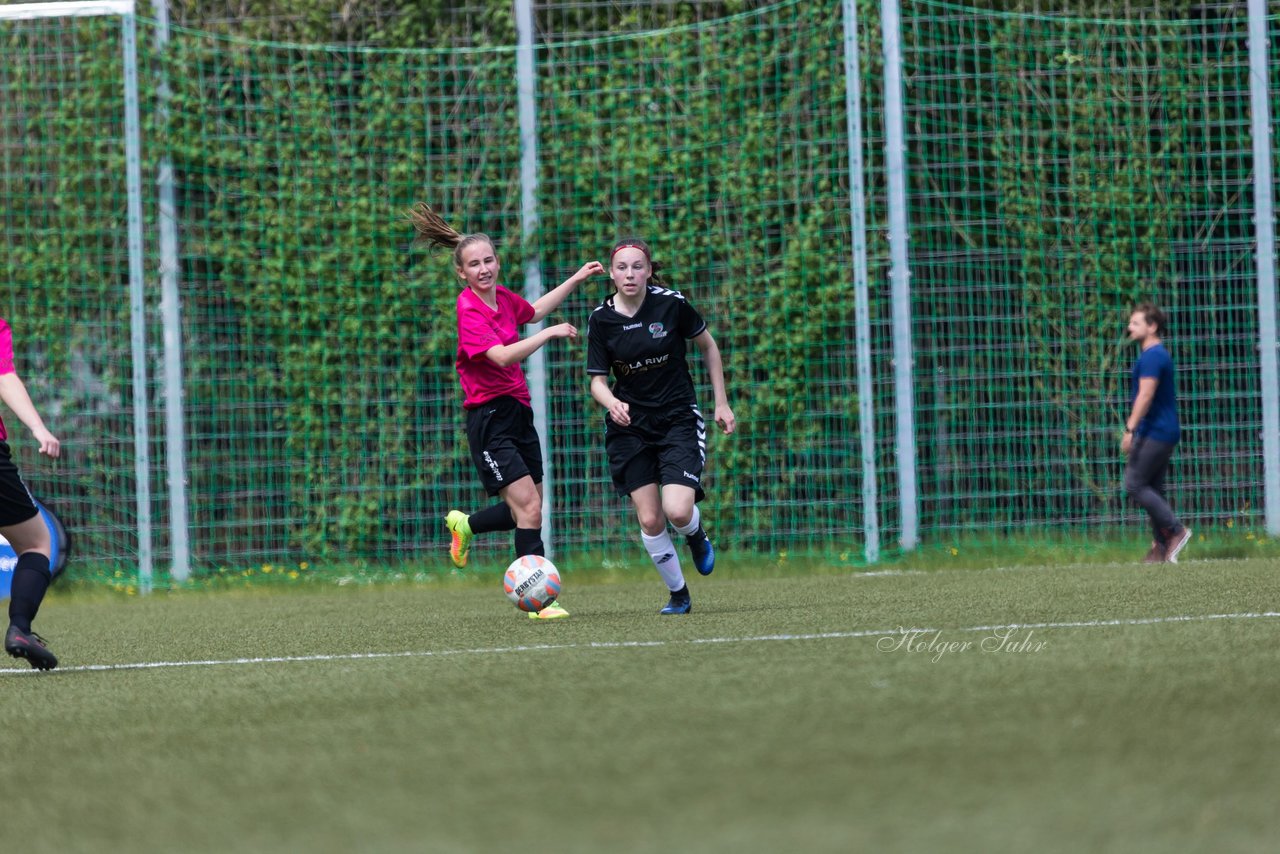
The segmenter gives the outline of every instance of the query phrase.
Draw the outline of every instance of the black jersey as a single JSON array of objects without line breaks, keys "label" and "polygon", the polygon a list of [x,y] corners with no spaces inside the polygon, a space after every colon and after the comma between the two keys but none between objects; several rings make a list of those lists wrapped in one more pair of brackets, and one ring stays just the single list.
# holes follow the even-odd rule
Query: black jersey
[{"label": "black jersey", "polygon": [[587,371],[591,375],[608,375],[611,370],[615,378],[612,391],[620,400],[634,405],[657,408],[679,405],[696,405],[696,395],[686,359],[687,341],[701,334],[706,328],[706,323],[679,292],[649,284],[645,298],[635,316],[628,317],[615,311],[614,296],[608,297],[589,317]]}]

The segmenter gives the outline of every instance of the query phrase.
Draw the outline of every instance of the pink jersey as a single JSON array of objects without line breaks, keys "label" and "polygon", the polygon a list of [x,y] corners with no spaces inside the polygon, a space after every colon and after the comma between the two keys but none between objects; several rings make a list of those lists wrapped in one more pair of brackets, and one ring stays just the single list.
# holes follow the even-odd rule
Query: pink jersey
[{"label": "pink jersey", "polygon": [[499,285],[494,287],[499,308],[496,312],[468,287],[457,298],[458,342],[456,366],[464,393],[464,408],[474,408],[499,396],[508,395],[529,406],[531,399],[526,380],[518,362],[502,368],[484,354],[494,346],[512,344],[519,340],[519,326],[532,320],[535,312],[531,304],[517,294]]},{"label": "pink jersey", "polygon": [[[6,321],[0,317],[0,376],[15,372],[11,330]],[[0,421],[0,441],[7,441],[7,431],[1,418]]]}]

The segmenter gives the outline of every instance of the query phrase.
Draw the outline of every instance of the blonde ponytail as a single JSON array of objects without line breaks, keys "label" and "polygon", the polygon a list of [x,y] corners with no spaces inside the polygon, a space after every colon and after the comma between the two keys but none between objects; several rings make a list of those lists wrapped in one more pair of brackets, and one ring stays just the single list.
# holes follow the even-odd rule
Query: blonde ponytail
[{"label": "blonde ponytail", "polygon": [[477,242],[484,242],[493,247],[493,241],[484,233],[462,234],[447,223],[427,203],[419,202],[408,212],[408,218],[417,233],[416,241],[443,248],[450,248],[453,252],[454,267],[462,267],[461,251],[467,246]]}]

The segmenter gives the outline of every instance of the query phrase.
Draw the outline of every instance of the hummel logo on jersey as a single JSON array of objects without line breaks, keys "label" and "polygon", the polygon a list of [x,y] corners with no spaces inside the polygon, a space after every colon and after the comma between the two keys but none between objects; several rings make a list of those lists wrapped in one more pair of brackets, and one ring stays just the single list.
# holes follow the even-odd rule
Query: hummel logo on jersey
[{"label": "hummel logo on jersey", "polygon": [[649,325],[648,330],[655,339],[664,337],[668,334],[661,322],[654,322]]},{"label": "hummel logo on jersey", "polygon": [[682,475],[696,483],[700,482],[699,477],[686,471],[682,471]]},{"label": "hummel logo on jersey", "polygon": [[627,331],[635,329],[641,328],[643,324],[638,322],[631,324],[622,326],[622,331]]}]

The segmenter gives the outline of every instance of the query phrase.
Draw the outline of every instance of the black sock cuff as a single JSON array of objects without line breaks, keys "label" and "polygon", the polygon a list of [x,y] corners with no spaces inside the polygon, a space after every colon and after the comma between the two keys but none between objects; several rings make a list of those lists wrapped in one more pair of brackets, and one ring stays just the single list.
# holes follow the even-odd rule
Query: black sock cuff
[{"label": "black sock cuff", "polygon": [[19,556],[14,568],[15,573],[21,569],[29,569],[41,572],[47,576],[52,577],[49,557],[41,553],[32,551],[28,551]]},{"label": "black sock cuff", "polygon": [[522,528],[516,527],[514,537],[514,544],[517,558],[529,555],[545,556],[545,550],[541,535],[541,528]]},{"label": "black sock cuff", "polygon": [[38,612],[41,603],[51,581],[50,563],[48,556],[35,552],[27,552],[18,557],[13,575],[8,613],[10,623],[25,632],[31,632],[31,624]]},{"label": "black sock cuff", "polygon": [[511,530],[516,527],[516,523],[508,505],[504,503],[498,503],[468,516],[468,524],[473,534]]}]

